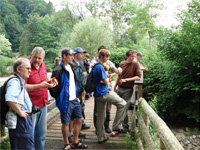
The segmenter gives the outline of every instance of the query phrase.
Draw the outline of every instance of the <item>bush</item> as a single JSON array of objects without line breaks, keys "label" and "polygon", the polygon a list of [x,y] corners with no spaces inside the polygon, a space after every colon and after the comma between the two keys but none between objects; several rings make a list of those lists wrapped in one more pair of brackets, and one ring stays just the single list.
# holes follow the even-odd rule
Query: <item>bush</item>
[{"label": "bush", "polygon": [[13,63],[14,62],[16,58],[11,58],[0,55],[0,65],[1,63],[0,68],[0,76],[5,75],[11,74],[13,71],[13,69],[7,70],[7,67],[10,66],[12,67]]}]

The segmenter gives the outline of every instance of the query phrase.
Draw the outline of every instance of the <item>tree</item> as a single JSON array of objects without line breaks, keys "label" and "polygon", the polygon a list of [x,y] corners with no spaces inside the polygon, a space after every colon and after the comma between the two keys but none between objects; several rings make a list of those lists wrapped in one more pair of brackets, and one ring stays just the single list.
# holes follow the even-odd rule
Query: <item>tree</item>
[{"label": "tree", "polygon": [[167,116],[177,120],[179,119],[182,120],[186,118],[192,119],[199,123],[200,119],[199,114],[200,94],[199,95],[200,87],[199,77],[200,73],[200,64],[199,66],[200,58],[200,40],[200,21],[199,17],[200,9],[200,4],[198,0],[192,0],[192,2],[188,4],[189,8],[188,11],[183,11],[179,17],[181,21],[180,25],[171,29],[165,29],[161,30],[159,36],[157,37],[158,43],[158,50],[167,62],[165,66],[163,67],[165,76],[160,78],[164,79],[161,83],[159,89],[154,93],[158,99],[158,108],[161,115]]},{"label": "tree", "polygon": [[0,5],[1,9],[0,10],[0,14],[2,26],[2,29],[7,32],[5,32],[5,36],[12,44],[12,49],[15,53],[16,52],[19,50],[19,38],[21,34],[22,30],[21,18],[19,14],[18,13],[17,9],[11,4],[9,4],[7,0],[2,0],[4,1],[0,1]]},{"label": "tree", "polygon": [[81,21],[75,25],[71,34],[70,35],[70,39],[67,39],[69,40],[65,42],[65,46],[66,45],[72,48],[78,47],[82,47],[84,49],[92,56],[94,56],[96,51],[99,46],[103,44],[107,46],[108,47],[112,45],[113,41],[113,35],[108,23],[104,21],[96,19],[97,18],[90,17],[83,21]]},{"label": "tree", "polygon": [[5,35],[0,34],[0,55],[6,56],[10,53],[12,52],[11,49],[11,44],[8,40],[8,39],[5,38]]},{"label": "tree", "polygon": [[162,9],[162,4],[158,3],[160,1],[150,0],[146,0],[142,1],[130,1],[127,3],[126,8],[129,12],[129,15],[128,22],[131,27],[130,30],[131,34],[136,34],[140,36],[142,38],[147,35],[148,35],[149,41],[149,50],[153,49],[152,48],[151,40],[155,30],[155,23],[154,21],[155,19],[158,15],[156,10],[161,9]]},{"label": "tree", "polygon": [[32,50],[35,46],[40,46],[44,48],[47,56],[51,54],[52,53],[56,54],[56,52],[55,47],[57,46],[57,42],[56,38],[58,38],[50,34],[54,31],[50,31],[50,29],[55,29],[55,28],[51,26],[50,18],[47,14],[45,17],[40,17],[40,16],[36,14],[37,15],[30,15],[30,16],[25,27],[24,31],[22,35],[20,47],[20,54],[23,55],[30,55],[30,54]]},{"label": "tree", "polygon": [[[101,1],[93,0],[90,2],[86,3],[86,8],[90,11],[93,16],[101,18],[103,20],[107,19],[112,21],[111,22],[111,24],[114,35],[114,41],[116,45],[116,46],[120,46],[122,42],[122,39],[126,37],[126,33],[127,29],[127,25],[125,21],[127,16],[126,14],[127,14],[125,9],[126,1],[128,0],[113,0]],[[126,41],[126,40],[127,39],[123,40]]]}]

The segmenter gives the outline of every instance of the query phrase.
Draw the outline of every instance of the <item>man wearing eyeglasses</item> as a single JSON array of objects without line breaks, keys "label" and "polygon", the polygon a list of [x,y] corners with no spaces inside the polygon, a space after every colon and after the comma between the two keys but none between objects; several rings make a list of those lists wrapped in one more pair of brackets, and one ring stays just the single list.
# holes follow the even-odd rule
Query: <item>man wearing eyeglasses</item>
[{"label": "man wearing eyeglasses", "polygon": [[27,149],[34,150],[33,135],[33,129],[31,117],[29,115],[32,111],[32,104],[29,96],[27,91],[25,87],[25,79],[29,77],[31,71],[30,66],[29,60],[25,58],[19,58],[14,62],[13,69],[15,73],[9,78],[13,78],[8,81],[8,82],[6,86],[6,90],[5,99],[7,103],[10,108],[6,115],[6,119],[7,121],[6,123],[9,130],[9,137],[11,148],[12,149]]}]

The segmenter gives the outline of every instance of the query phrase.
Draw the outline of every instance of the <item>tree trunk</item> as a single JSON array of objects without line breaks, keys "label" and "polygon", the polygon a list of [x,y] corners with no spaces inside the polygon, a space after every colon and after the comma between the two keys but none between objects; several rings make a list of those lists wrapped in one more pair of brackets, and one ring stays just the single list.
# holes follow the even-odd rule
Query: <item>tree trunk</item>
[{"label": "tree trunk", "polygon": [[152,32],[148,31],[149,39],[149,50],[152,50],[151,46],[152,48],[151,43],[151,33]]}]

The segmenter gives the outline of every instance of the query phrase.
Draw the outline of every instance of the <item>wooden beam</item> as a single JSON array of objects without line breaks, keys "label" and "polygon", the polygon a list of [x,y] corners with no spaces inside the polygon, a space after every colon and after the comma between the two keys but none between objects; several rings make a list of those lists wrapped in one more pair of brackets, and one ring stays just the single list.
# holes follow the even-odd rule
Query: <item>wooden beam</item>
[{"label": "wooden beam", "polygon": [[150,135],[148,130],[140,113],[140,112],[137,113],[138,121],[143,137],[145,142],[147,146],[147,149],[150,150],[156,150],[156,147],[153,140],[152,141],[151,135]]},{"label": "wooden beam", "polygon": [[145,99],[141,98],[139,100],[140,105],[144,111],[149,117],[149,118],[152,122],[156,130],[158,135],[164,144],[167,148],[167,149],[172,150],[184,150],[182,146],[174,135],[163,120],[158,116],[155,112],[148,104]]}]

